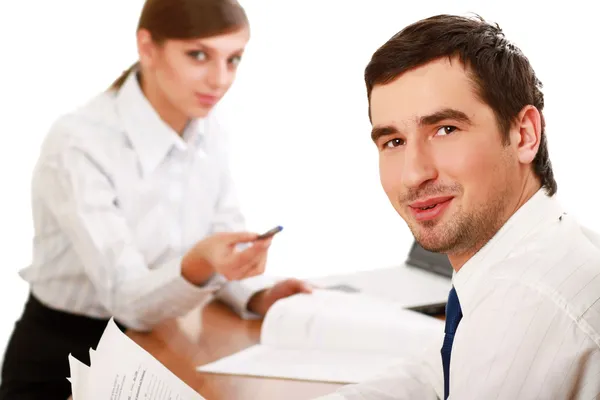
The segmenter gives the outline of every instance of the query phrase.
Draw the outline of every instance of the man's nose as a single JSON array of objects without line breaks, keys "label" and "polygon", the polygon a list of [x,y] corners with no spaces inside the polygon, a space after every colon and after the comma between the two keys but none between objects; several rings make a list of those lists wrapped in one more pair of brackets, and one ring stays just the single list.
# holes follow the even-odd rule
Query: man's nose
[{"label": "man's nose", "polygon": [[413,144],[408,144],[405,150],[404,167],[402,178],[402,182],[405,187],[411,189],[418,188],[428,181],[436,179],[438,174],[433,159],[426,143],[417,143],[413,142]]}]

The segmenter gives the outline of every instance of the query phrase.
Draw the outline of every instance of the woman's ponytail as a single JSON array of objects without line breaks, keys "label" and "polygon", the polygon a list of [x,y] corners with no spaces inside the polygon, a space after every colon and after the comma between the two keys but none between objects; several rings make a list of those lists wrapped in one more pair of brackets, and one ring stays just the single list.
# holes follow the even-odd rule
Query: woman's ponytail
[{"label": "woman's ponytail", "polygon": [[109,89],[110,90],[118,91],[123,85],[132,71],[138,67],[139,63],[140,62],[136,62],[123,72],[120,77],[115,80],[111,85]]}]

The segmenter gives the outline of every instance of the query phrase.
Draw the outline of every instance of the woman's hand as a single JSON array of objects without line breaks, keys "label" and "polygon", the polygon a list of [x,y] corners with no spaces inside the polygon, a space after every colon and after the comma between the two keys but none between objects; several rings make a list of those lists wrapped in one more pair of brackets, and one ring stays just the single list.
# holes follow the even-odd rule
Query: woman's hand
[{"label": "woman's hand", "polygon": [[249,301],[247,307],[249,311],[264,317],[270,308],[279,300],[292,296],[296,294],[304,293],[308,294],[313,292],[313,287],[309,283],[294,279],[287,279],[276,284],[270,288],[261,291],[253,295]]},{"label": "woman's hand", "polygon": [[[207,281],[215,273],[219,273],[229,280],[238,280],[258,275],[264,273],[266,256],[271,243],[271,239],[254,241],[259,236],[255,233],[223,232],[210,236],[196,244],[184,257],[182,261],[182,274],[184,278],[193,284],[200,285]],[[240,251],[236,250],[237,245],[251,243],[249,247]]]}]

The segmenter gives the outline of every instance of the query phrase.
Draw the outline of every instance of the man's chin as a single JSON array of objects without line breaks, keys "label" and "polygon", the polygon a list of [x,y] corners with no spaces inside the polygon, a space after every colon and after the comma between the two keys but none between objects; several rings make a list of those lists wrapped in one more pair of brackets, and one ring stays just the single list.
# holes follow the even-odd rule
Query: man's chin
[{"label": "man's chin", "polygon": [[445,253],[447,250],[447,246],[444,244],[439,242],[433,243],[435,242],[429,242],[421,241],[417,240],[417,241],[422,248],[430,252],[437,253]]},{"label": "man's chin", "polygon": [[426,227],[418,226],[415,228],[411,229],[414,237],[418,244],[423,248],[428,251],[439,253],[447,251],[450,245],[450,240],[446,235],[447,231],[443,230],[441,226]]},{"label": "man's chin", "polygon": [[438,218],[430,220],[420,221],[413,218],[408,225],[414,236],[418,234],[423,236],[428,235],[439,236],[439,233],[444,233],[442,218]]}]

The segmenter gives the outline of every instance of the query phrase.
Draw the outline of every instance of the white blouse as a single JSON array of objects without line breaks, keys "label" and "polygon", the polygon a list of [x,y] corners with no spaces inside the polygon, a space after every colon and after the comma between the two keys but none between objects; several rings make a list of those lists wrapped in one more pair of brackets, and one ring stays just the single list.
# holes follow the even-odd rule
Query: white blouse
[{"label": "white blouse", "polygon": [[146,330],[162,320],[181,315],[216,295],[227,303],[243,317],[257,317],[246,311],[246,304],[252,294],[270,284],[266,278],[229,283],[218,274],[202,287],[192,285],[181,277],[181,257],[199,240],[218,231],[244,230],[244,219],[240,212],[228,166],[226,136],[213,116],[191,122],[181,137],[161,120],[142,92],[134,71],[120,90],[102,93],[83,107],[58,119],[44,141],[32,180],[32,203],[34,226],[33,263],[20,274],[30,284],[32,293],[43,303],[54,308],[91,317],[108,318],[112,316],[132,329]]}]

